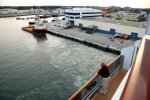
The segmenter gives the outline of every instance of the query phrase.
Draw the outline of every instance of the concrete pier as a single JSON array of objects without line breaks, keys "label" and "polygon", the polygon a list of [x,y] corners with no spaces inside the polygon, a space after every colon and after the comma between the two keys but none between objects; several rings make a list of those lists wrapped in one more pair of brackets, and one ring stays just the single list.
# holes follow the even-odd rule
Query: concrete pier
[{"label": "concrete pier", "polygon": [[111,37],[112,37],[111,35],[102,33],[98,33],[88,34],[84,31],[79,29],[80,28],[76,28],[64,29],[63,27],[59,26],[56,25],[60,22],[55,23],[57,22],[51,22],[47,24],[48,32],[48,33],[63,37],[69,39],[83,43],[87,45],[94,46],[92,47],[103,49],[101,50],[110,51],[116,53],[120,53],[120,50],[123,48],[130,46],[134,44],[134,41],[132,40],[126,40],[115,38],[113,42],[110,38]]}]

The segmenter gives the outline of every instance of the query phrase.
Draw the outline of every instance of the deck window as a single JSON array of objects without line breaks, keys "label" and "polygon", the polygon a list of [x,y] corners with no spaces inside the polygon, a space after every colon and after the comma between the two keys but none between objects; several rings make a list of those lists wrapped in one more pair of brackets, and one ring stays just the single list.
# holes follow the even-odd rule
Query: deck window
[{"label": "deck window", "polygon": [[82,16],[82,18],[94,17],[98,17],[102,15],[92,15],[90,16]]},{"label": "deck window", "polygon": [[73,13],[65,12],[65,15],[80,15],[80,13]]},{"label": "deck window", "polygon": [[81,14],[100,14],[102,12],[84,12]]}]

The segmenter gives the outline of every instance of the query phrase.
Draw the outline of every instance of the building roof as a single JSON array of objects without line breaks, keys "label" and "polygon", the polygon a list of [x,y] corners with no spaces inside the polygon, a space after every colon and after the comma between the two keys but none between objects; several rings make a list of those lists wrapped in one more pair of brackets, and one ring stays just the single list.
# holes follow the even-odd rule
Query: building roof
[{"label": "building roof", "polygon": [[75,8],[71,9],[66,9],[65,12],[103,12],[101,10],[90,8]]}]

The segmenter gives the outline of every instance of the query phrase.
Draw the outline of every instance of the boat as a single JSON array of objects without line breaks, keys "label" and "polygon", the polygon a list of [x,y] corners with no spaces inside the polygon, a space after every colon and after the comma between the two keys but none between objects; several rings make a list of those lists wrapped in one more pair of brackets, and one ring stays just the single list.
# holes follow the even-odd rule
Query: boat
[{"label": "boat", "polygon": [[59,19],[58,18],[54,18],[53,17],[52,22],[59,21]]},{"label": "boat", "polygon": [[47,28],[42,26],[38,26],[32,27],[33,26],[29,26],[25,27],[22,27],[22,31],[23,30],[30,33],[41,33],[39,34],[46,33],[47,32]]},{"label": "boat", "polygon": [[32,33],[40,33],[40,34],[48,32],[47,31],[47,27],[45,23],[44,24],[42,20],[40,20],[39,16],[36,16],[34,21],[29,22],[29,25],[26,27],[22,27],[22,30]]},{"label": "boat", "polygon": [[43,23],[48,23],[48,21],[47,20],[43,20]]},{"label": "boat", "polygon": [[30,33],[33,33],[32,28],[33,30],[33,28],[29,26],[27,27],[22,27],[22,30],[26,31]]},{"label": "boat", "polygon": [[97,73],[88,81],[78,90],[71,96],[70,95],[69,100],[149,100],[150,96],[150,80],[149,82],[150,76],[150,52],[149,54],[150,48],[150,15],[149,13],[147,28],[145,34],[142,39],[143,40],[139,40],[135,41],[134,45],[124,48],[121,50],[121,54],[111,62],[108,64],[107,65],[109,69],[111,74],[110,77],[111,77],[109,85],[109,89],[107,94],[103,94],[99,92],[99,90],[101,87],[102,83],[101,79]]}]

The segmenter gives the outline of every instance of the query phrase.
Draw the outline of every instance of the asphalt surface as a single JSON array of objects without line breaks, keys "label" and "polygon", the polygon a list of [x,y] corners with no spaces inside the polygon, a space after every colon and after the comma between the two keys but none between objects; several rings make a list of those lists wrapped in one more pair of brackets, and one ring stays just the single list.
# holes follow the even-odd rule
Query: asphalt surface
[{"label": "asphalt surface", "polygon": [[124,25],[128,26],[137,27],[146,28],[147,26],[147,22],[134,22],[123,20],[118,20],[107,18],[103,18],[105,17],[101,18],[97,17],[91,18],[93,17],[89,18],[84,18],[81,20],[86,20],[99,21],[103,22],[116,24],[120,25]]}]

